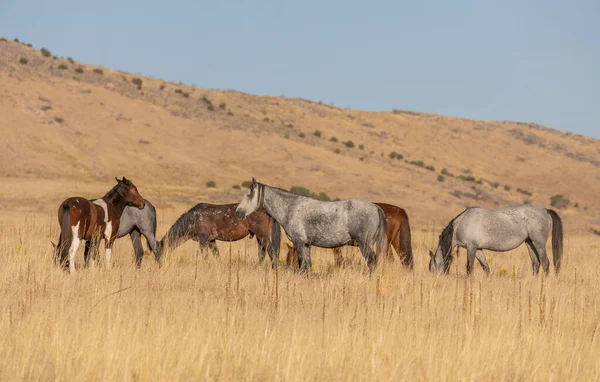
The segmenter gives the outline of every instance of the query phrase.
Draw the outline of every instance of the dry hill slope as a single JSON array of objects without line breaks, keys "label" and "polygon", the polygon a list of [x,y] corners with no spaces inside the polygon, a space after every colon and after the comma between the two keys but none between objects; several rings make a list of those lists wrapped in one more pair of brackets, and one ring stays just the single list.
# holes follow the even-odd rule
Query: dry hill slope
[{"label": "dry hill slope", "polygon": [[[334,197],[363,197],[405,206],[415,226],[440,225],[469,205],[502,206],[528,201],[549,207],[552,195],[564,195],[572,204],[561,211],[571,231],[588,231],[597,224],[600,154],[600,141],[532,124],[470,120],[403,111],[371,112],[333,107],[300,99],[254,96],[232,91],[207,90],[42,55],[40,51],[12,41],[0,41],[0,220],[19,218],[24,210],[52,214],[60,201],[70,195],[96,196],[111,187],[113,176],[126,175],[134,180],[143,194],[160,207],[183,211],[199,201],[237,201],[240,192],[231,187],[255,176],[263,182],[287,188],[296,185]],[[206,188],[207,181],[216,181],[217,188]],[[402,154],[402,159],[390,158],[391,152]]]}]

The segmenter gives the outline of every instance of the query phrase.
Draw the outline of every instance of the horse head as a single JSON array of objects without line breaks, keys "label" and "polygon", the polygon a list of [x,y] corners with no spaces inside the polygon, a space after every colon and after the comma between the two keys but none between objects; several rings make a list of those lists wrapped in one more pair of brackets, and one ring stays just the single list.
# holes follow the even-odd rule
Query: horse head
[{"label": "horse head", "polygon": [[124,197],[127,203],[128,204],[133,205],[139,208],[139,209],[143,209],[145,205],[145,200],[140,194],[135,185],[129,180],[124,177],[120,180],[115,178],[119,185],[124,185]]},{"label": "horse head", "polygon": [[252,179],[252,183],[248,189],[243,195],[241,200],[236,209],[236,216],[241,219],[245,219],[249,215],[260,207],[260,197],[262,185],[255,180],[254,176]]}]

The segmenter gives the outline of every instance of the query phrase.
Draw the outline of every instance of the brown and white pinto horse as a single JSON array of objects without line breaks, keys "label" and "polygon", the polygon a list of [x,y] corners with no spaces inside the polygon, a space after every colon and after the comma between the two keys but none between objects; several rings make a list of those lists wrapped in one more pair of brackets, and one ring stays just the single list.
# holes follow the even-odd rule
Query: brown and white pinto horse
[{"label": "brown and white pinto horse", "polygon": [[112,246],[119,230],[120,217],[126,205],[133,205],[141,209],[144,205],[144,200],[133,183],[124,177],[122,180],[117,179],[117,184],[103,197],[92,202],[82,197],[72,197],[65,200],[58,209],[58,218],[61,230],[58,243],[55,247],[55,260],[65,269],[69,269],[71,274],[75,274],[75,258],[81,240],[87,241],[98,242],[103,239],[105,240],[106,258],[106,267],[111,268]]},{"label": "brown and white pinto horse", "polygon": [[[394,248],[404,266],[409,269],[413,269],[414,264],[411,241],[411,233],[408,216],[403,208],[384,203],[374,203],[382,209],[386,217],[387,223],[387,229],[388,251],[387,255],[388,259],[393,259],[392,247]],[[298,262],[297,254],[297,250],[287,242],[288,251],[286,261],[287,265]],[[343,262],[342,247],[333,248],[335,262],[336,266],[341,266]],[[351,241],[345,245],[357,246],[357,242]]]}]

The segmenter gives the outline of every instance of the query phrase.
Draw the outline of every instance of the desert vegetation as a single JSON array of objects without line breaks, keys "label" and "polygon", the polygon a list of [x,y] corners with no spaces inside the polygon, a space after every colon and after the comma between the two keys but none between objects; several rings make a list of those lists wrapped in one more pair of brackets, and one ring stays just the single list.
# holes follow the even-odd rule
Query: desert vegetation
[{"label": "desert vegetation", "polygon": [[[433,245],[434,232],[418,232],[415,238],[415,272],[405,271],[397,261],[385,263],[370,279],[357,249],[346,249],[347,266],[335,269],[330,250],[314,250],[315,277],[303,277],[281,264],[277,272],[266,265],[257,268],[255,240],[219,244],[221,256],[196,259],[196,247],[190,243],[169,254],[160,271],[148,256],[139,272],[133,269],[131,245],[127,238],[117,241],[112,271],[95,264],[74,278],[53,267],[49,241],[57,236],[57,228],[49,222],[34,221],[4,228],[11,233],[0,245],[6,264],[0,271],[2,301],[0,328],[2,354],[22,354],[1,366],[0,375],[18,379],[77,378],[92,374],[102,379],[182,379],[200,375],[209,379],[237,379],[241,374],[250,378],[300,380],[329,378],[385,380],[396,379],[434,379],[443,374],[450,379],[478,379],[481,375],[525,379],[577,378],[598,379],[597,361],[600,356],[598,315],[593,312],[600,291],[595,279],[598,269],[583,256],[570,256],[600,247],[600,237],[580,237],[569,240],[564,271],[559,277],[531,277],[527,252],[523,247],[513,253],[488,256],[493,274],[487,278],[478,267],[471,279],[464,278],[464,253],[453,266],[448,277],[428,273],[426,250]],[[178,216],[169,212],[163,220],[171,222]],[[160,221],[159,233],[168,228]]]}]

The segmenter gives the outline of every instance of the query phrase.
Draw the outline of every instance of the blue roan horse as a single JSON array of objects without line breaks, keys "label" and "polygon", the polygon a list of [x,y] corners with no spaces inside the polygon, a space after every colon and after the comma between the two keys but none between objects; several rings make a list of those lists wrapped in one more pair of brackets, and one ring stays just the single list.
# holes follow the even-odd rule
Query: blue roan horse
[{"label": "blue roan horse", "polygon": [[430,258],[429,268],[431,272],[443,271],[448,274],[452,260],[451,252],[454,247],[462,247],[467,249],[467,275],[472,272],[474,258],[478,260],[486,272],[490,272],[483,252],[484,249],[500,252],[511,251],[525,242],[528,248],[534,274],[539,273],[540,262],[546,274],[549,272],[549,262],[546,252],[546,244],[551,230],[552,238],[553,260],[556,274],[560,271],[563,249],[563,227],[561,218],[555,211],[527,204],[518,206],[493,210],[481,208],[468,208],[450,222],[440,235],[437,249],[435,254],[430,251]]},{"label": "blue roan horse", "polygon": [[368,201],[360,199],[351,199],[333,202],[325,202],[294,194],[284,190],[258,183],[253,177],[253,183],[244,194],[241,201],[236,209],[236,213],[240,218],[247,216],[257,209],[263,209],[283,227],[289,239],[298,250],[298,258],[300,269],[305,272],[311,269],[310,249],[312,245],[325,248],[334,248],[347,244],[350,240],[355,240],[364,256],[371,272],[375,268],[381,255],[387,253],[387,226],[385,213],[379,207]]}]

